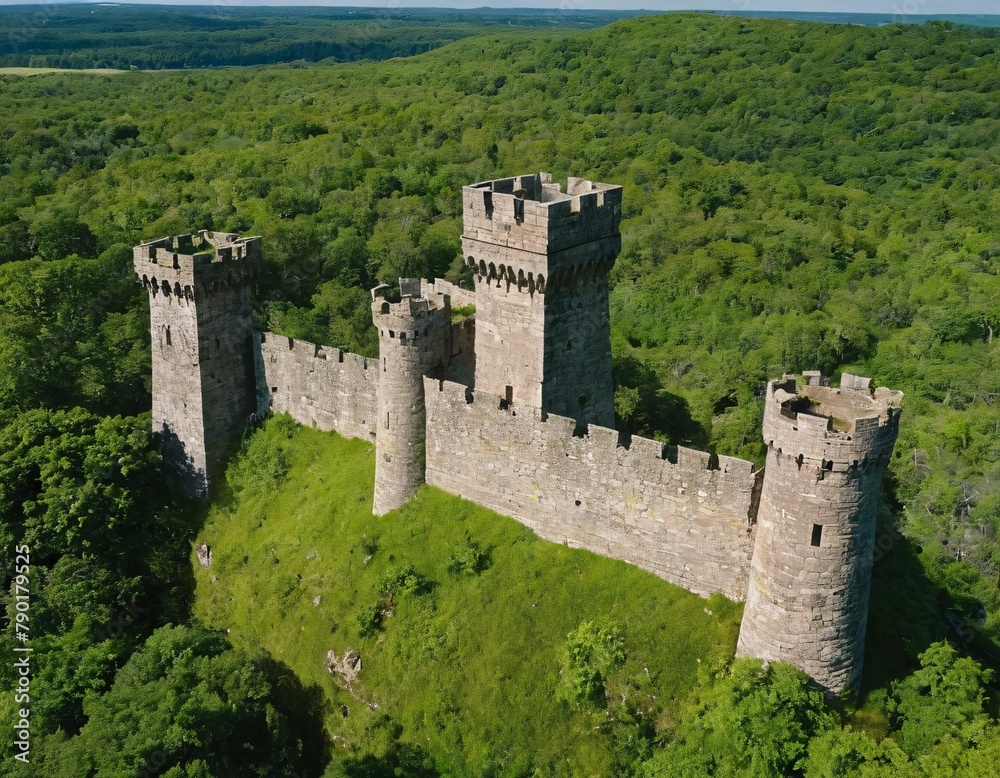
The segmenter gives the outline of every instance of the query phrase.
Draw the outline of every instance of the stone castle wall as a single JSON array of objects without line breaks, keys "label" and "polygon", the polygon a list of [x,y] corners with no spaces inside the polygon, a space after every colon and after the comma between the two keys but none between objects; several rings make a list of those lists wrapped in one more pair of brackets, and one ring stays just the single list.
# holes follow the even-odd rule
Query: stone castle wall
[{"label": "stone castle wall", "polygon": [[329,348],[271,333],[262,333],[258,335],[259,343],[257,368],[258,384],[264,390],[260,409],[265,412],[269,406],[274,413],[288,413],[296,422],[325,431],[334,431],[346,438],[374,439],[376,431],[376,392],[378,380],[378,360],[366,358],[334,348]]},{"label": "stone castle wall", "polygon": [[759,476],[750,462],[707,454],[634,436],[628,447],[619,445],[619,432],[591,425],[586,436],[574,436],[575,420],[551,414],[543,421],[539,410],[514,405],[503,411],[500,397],[452,383],[425,379],[427,438],[426,461],[427,483],[521,521],[543,538],[627,561],[704,597],[718,591],[735,600],[744,599],[753,543],[753,527],[749,521]]},{"label": "stone castle wall", "polygon": [[420,290],[418,296],[424,298],[430,298],[437,294],[448,295],[451,299],[451,308],[475,306],[476,302],[475,290],[466,289],[440,278],[436,278],[432,281],[420,279]]},{"label": "stone castle wall", "polygon": [[[190,298],[173,295],[165,296],[158,292],[159,298],[151,294],[150,307],[152,364],[152,430],[161,434],[164,459],[177,471],[191,470],[193,484],[184,491],[201,492],[205,487],[199,482],[207,481],[202,390],[199,361],[198,311]],[[160,287],[152,285],[147,288],[151,291]]]},{"label": "stone castle wall", "polygon": [[607,276],[620,250],[621,187],[570,177],[565,194],[547,173],[482,182],[463,189],[463,257],[476,283],[476,387],[516,403],[575,418],[582,424],[614,425]]},{"label": "stone castle wall", "polygon": [[862,666],[880,479],[897,437],[900,393],[870,387],[871,380],[845,374],[838,390],[813,371],[802,388],[790,376],[768,384],[762,428],[768,449],[766,474],[747,462],[615,432],[607,276],[621,248],[621,187],[570,178],[565,192],[542,173],[481,183],[463,188],[463,258],[477,289],[469,291],[442,280],[400,279],[398,292],[384,284],[372,290],[372,318],[379,331],[380,356],[372,359],[270,333],[251,334],[250,297],[260,260],[260,239],[208,232],[153,241],[134,248],[135,269],[150,295],[153,348],[153,424],[163,435],[167,460],[189,468],[191,489],[203,493],[253,410],[256,380],[258,411],[286,412],[300,424],[376,442],[375,516],[404,505],[424,482],[524,523],[541,537],[628,562],[704,597],[716,592],[746,603],[737,654],[796,664],[832,693],[856,686]]}]

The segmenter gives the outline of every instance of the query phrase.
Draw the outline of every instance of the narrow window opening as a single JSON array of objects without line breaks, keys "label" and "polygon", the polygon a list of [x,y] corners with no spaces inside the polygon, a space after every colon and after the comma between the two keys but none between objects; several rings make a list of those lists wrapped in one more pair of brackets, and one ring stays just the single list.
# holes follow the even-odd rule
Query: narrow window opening
[{"label": "narrow window opening", "polygon": [[384,357],[383,360],[383,372],[387,372],[387,358]]},{"label": "narrow window opening", "polygon": [[165,337],[166,341],[166,345],[172,345],[171,332],[170,326],[166,327]]},{"label": "narrow window opening", "polygon": [[524,221],[524,200],[520,198],[514,199],[514,214],[516,222],[519,224]]},{"label": "narrow window opening", "polygon": [[811,545],[814,547],[821,547],[821,542],[823,529],[823,525],[818,524],[814,524],[812,531]]},{"label": "narrow window opening", "polygon": [[385,421],[385,428],[389,430],[389,414],[387,411]]},{"label": "narrow window opening", "polygon": [[499,409],[505,411],[510,410],[513,400],[513,387],[508,385],[505,390],[505,396],[500,400]]}]

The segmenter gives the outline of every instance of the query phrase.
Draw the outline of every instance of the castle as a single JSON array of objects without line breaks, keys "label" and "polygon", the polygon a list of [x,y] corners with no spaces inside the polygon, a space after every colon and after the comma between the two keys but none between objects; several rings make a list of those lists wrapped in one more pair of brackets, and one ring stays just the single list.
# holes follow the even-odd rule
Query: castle
[{"label": "castle", "polygon": [[439,280],[401,279],[397,290],[384,285],[372,290],[372,314],[381,345],[377,360],[252,329],[249,301],[260,261],[260,239],[211,232],[147,242],[134,249],[134,267],[150,294],[153,361],[153,428],[162,438],[164,454],[190,493],[202,493],[221,474],[227,452],[256,411],[286,412],[303,424],[374,442],[377,456],[373,513],[380,516],[406,503],[424,482],[521,521],[541,537],[630,562],[704,597],[716,592],[746,603],[737,654],[787,662],[804,670],[831,694],[856,688],[862,667],[880,482],[897,436],[901,394],[847,373],[834,389],[816,372],[768,383],[762,428],[768,452],[765,466],[615,432],[607,276],[619,252],[622,187],[569,178],[565,192],[544,173],[467,185],[463,191],[463,257],[475,280],[475,292]]}]

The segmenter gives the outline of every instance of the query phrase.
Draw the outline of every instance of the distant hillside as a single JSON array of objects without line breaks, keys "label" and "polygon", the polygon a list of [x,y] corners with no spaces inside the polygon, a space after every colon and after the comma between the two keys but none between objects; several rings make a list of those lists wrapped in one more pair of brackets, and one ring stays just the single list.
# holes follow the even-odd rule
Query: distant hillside
[{"label": "distant hillside", "polygon": [[1000,15],[976,14],[932,15],[913,14],[901,12],[883,13],[833,13],[811,12],[778,12],[747,10],[740,10],[711,12],[724,16],[735,16],[751,18],[778,19],[836,24],[850,24],[877,27],[889,24],[912,24],[923,25],[929,22],[986,27],[1000,27]]},{"label": "distant hillside", "polygon": [[0,29],[10,31],[0,38],[0,67],[26,66],[71,68],[164,69],[262,65],[290,62],[381,60],[414,55],[489,29],[519,27],[567,30],[593,28],[643,12],[478,9],[473,11],[442,9],[280,7],[244,7],[235,3],[197,6],[159,6],[107,4],[0,6]]}]

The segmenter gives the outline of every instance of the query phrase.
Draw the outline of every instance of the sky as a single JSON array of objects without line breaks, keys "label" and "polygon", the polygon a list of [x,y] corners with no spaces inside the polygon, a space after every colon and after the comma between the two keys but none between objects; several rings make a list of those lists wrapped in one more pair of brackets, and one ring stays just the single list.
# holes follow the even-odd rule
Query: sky
[{"label": "sky", "polygon": [[[292,6],[301,5],[350,6],[366,6],[384,8],[446,7],[457,8],[476,8],[486,6],[497,8],[543,8],[593,10],[603,9],[688,10],[743,11],[784,11],[936,15],[934,14],[1000,14],[1000,0],[641,0],[629,0],[614,2],[610,0],[127,0],[136,4],[214,5],[227,6],[250,5]],[[0,0],[0,5],[17,4],[59,5],[62,0]]]}]

